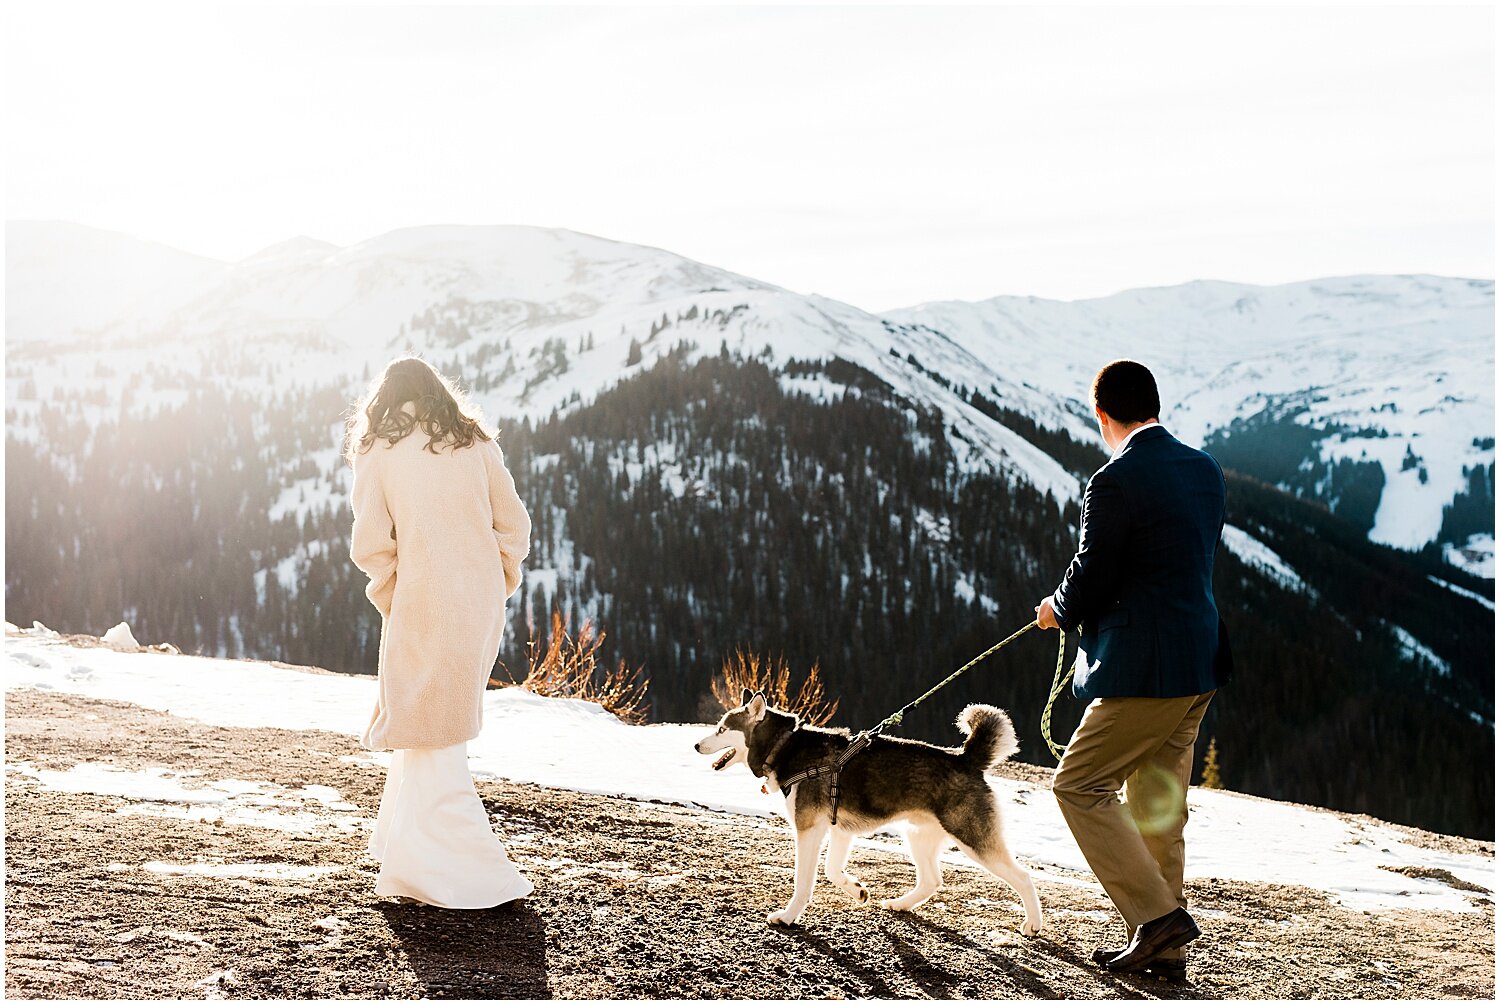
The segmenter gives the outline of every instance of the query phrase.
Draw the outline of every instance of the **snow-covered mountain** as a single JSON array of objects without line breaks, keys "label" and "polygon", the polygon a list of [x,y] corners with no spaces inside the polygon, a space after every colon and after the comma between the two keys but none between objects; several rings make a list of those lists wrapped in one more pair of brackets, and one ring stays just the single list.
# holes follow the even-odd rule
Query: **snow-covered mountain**
[{"label": "snow-covered mountain", "polygon": [[[566,231],[523,227],[441,226],[396,231],[344,249],[304,239],[276,246],[227,267],[208,290],[182,286],[163,291],[148,308],[124,313],[102,332],[85,331],[46,367],[11,367],[35,377],[42,399],[56,380],[117,399],[119,385],[132,379],[158,383],[196,357],[200,371],[217,371],[230,383],[248,387],[268,376],[290,385],[354,380],[408,346],[462,361],[461,371],[490,415],[541,415],[587,401],[636,369],[645,369],[685,341],[697,352],[716,352],[721,346],[774,360],[843,358],[872,370],[915,398],[939,405],[970,447],[971,464],[999,463],[1065,498],[1076,495],[1075,480],[1046,455],[890,352],[895,346],[921,354],[927,366],[952,374],[978,364],[932,333],[920,330],[898,335],[886,321],[843,303],[795,293],[662,251]],[[1044,395],[1025,396],[1034,410],[1061,420]],[[101,360],[115,373],[109,381],[89,375]],[[641,346],[640,361],[627,367],[632,341]],[[23,241],[39,233],[33,226],[17,237]],[[15,341],[29,341],[23,326]]]},{"label": "snow-covered mountain", "polygon": [[1088,381],[1102,359],[1139,358],[1159,376],[1167,422],[1184,440],[1199,446],[1241,419],[1285,420],[1312,432],[1311,454],[1295,459],[1295,464],[1331,464],[1343,459],[1378,463],[1385,480],[1370,537],[1401,548],[1417,548],[1438,537],[1443,507],[1468,488],[1470,469],[1494,462],[1494,281],[1420,276],[1355,276],[1262,287],[1216,281],[1130,291],[1100,299],[1068,303],[1006,296],[978,303],[933,303],[895,312],[889,318],[943,332],[980,358],[1004,358],[1011,372],[1063,401],[1086,404]]},{"label": "snow-covered mountain", "polygon": [[[1219,455],[1233,482],[1214,588],[1245,672],[1209,727],[1231,786],[1482,835],[1492,831],[1493,752],[1493,582],[1494,521],[1493,283],[1411,277],[1364,277],[1263,288],[1209,282],[1072,303],[1009,298],[874,314],[650,249],[564,231],[519,227],[427,227],[393,232],[347,248],[295,237],[235,263],[184,262],[118,236],[40,224],[12,228],[6,346],[6,603],[14,618],[96,633],[121,620],[189,650],[373,672],[381,629],[348,556],[348,471],[338,452],[346,406],[391,356],[412,348],[464,383],[494,421],[535,528],[521,594],[510,605],[501,663],[524,673],[527,640],[556,610],[605,631],[601,662],[645,667],[657,719],[699,718],[719,661],[737,648],[783,655],[799,674],[816,662],[846,724],[863,727],[1027,619],[1073,553],[1082,481],[1103,459],[1085,397],[1095,367],[1121,354],[1144,358],[1160,376],[1169,426]],[[1043,749],[1035,727],[1046,691],[1026,673],[995,672],[958,681],[947,697],[1004,704],[1022,725],[1023,758]],[[123,294],[113,286],[84,314],[101,246],[154,277]],[[910,735],[947,738],[953,712],[936,708],[907,716]],[[1385,734],[1407,742],[1348,759],[1351,746]],[[1434,791],[1433,772],[1458,781]]]},{"label": "snow-covered mountain", "polygon": [[[425,227],[396,231],[344,249],[301,237],[222,266],[71,224],[9,224],[9,379],[34,378],[37,395],[9,394],[22,418],[60,382],[114,400],[131,379],[169,391],[208,371],[222,384],[355,382],[407,345],[454,361],[491,415],[543,415],[583,403],[684,343],[690,355],[728,349],[773,360],[842,358],[874,373],[904,396],[940,409],[967,465],[993,465],[1063,499],[1077,498],[1077,479],[972,396],[1092,444],[1095,436],[1087,404],[1087,381],[1101,363],[1121,355],[1142,359],[1159,375],[1168,425],[1193,444],[1259,436],[1285,445],[1257,476],[1338,506],[1340,460],[1379,470],[1368,532],[1374,541],[1415,549],[1439,538],[1445,508],[1494,462],[1494,282],[1414,276],[1347,277],[1267,287],[1208,281],[1072,303],[1006,296],[979,303],[934,303],[877,315],[826,298],[802,295],[663,251],[570,232],[523,227]],[[1449,552],[1459,565],[1493,577],[1492,525]],[[77,295],[101,282],[99,272],[128,280],[101,297]],[[26,351],[42,340],[50,347],[45,365]]]}]

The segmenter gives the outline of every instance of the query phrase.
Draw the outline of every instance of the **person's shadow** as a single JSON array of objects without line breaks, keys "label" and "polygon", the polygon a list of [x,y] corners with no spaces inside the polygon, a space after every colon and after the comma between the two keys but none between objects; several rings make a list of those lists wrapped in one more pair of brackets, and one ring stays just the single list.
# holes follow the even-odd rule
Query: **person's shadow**
[{"label": "person's shadow", "polygon": [[423,904],[386,901],[378,905],[429,998],[550,998],[546,957],[546,926],[541,916],[524,901],[485,910],[446,910]]}]

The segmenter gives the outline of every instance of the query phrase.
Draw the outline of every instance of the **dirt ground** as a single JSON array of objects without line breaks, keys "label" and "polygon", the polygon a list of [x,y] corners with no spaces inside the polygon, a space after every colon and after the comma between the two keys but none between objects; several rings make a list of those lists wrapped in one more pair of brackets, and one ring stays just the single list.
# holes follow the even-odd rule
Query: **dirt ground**
[{"label": "dirt ground", "polygon": [[[1477,893],[1475,914],[1350,912],[1305,888],[1212,881],[1190,883],[1189,898],[1206,934],[1190,948],[1190,984],[1108,975],[1088,961],[1090,950],[1120,937],[1107,900],[1087,876],[1037,882],[1049,927],[1037,940],[1019,937],[1020,903],[999,881],[972,869],[946,868],[946,888],[910,916],[856,906],[823,881],[800,929],[772,930],[763,916],[784,903],[792,883],[790,835],[785,823],[481,779],[479,792],[537,892],[522,903],[485,911],[448,911],[373,896],[376,865],[363,856],[366,828],[376,809],[384,772],[349,737],[327,733],[210,727],[125,704],[41,691],[6,693],[6,996],[25,998],[1211,998],[1493,998],[1496,952],[1493,905]],[[230,779],[259,783],[314,821],[299,831],[245,822],[204,803],[195,818],[177,803],[43,789],[33,775],[84,763],[168,771],[187,787]],[[851,866],[878,899],[907,889],[912,867],[900,856],[856,847]],[[238,878],[179,874],[190,863],[290,867],[289,878]],[[1459,841],[1464,850],[1493,852],[1493,845]]]}]

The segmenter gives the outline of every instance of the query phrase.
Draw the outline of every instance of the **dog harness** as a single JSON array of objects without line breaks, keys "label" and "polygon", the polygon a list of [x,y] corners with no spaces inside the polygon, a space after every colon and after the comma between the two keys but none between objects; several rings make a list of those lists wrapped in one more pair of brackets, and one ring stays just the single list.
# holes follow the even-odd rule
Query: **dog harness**
[{"label": "dog harness", "polygon": [[[847,748],[831,761],[811,767],[778,782],[784,797],[789,795],[791,787],[801,781],[824,775],[831,775],[829,790],[831,825],[837,825],[839,797],[839,776],[846,763],[867,746],[883,728],[883,724],[875,729],[862,732],[854,737]],[[766,771],[772,771],[775,757],[796,731],[796,727],[777,742],[763,764]]]}]

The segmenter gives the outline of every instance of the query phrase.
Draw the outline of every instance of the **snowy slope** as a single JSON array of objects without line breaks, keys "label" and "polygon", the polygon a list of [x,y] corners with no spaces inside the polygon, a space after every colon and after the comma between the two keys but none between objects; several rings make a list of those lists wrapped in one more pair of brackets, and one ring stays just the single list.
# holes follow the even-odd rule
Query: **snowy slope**
[{"label": "snowy slope", "polygon": [[1299,574],[1292,568],[1270,547],[1247,532],[1235,526],[1226,524],[1223,530],[1221,539],[1224,546],[1244,562],[1258,568],[1272,580],[1288,590],[1313,593]]},{"label": "snowy slope", "polygon": [[[1464,466],[1494,461],[1494,282],[1424,276],[1356,276],[1265,287],[1223,282],[1196,282],[1174,287],[1130,291],[1095,300],[1063,302],[1024,297],[1001,297],[977,303],[931,303],[887,314],[892,320],[942,331],[979,358],[1004,358],[1010,371],[1058,399],[1086,406],[1090,378],[1100,364],[1116,357],[1139,358],[1157,374],[1164,403],[1163,421],[1185,440],[1199,446],[1212,431],[1271,407],[1283,412],[1304,407],[1298,423],[1349,427],[1321,442],[1323,460],[1366,459],[1380,462],[1387,481],[1370,537],[1376,541],[1413,549],[1436,537],[1444,506],[1464,487]],[[1403,466],[1409,449],[1420,464]],[[1386,436],[1358,435],[1376,429]]]},{"label": "snowy slope", "polygon": [[[1494,894],[1494,858],[1434,851],[1409,844],[1394,830],[1309,809],[1226,792],[1193,789],[1187,877],[1298,884],[1327,892],[1334,901],[1354,910],[1414,909],[1472,912],[1471,896],[1442,882],[1412,878],[1389,869],[1407,867],[1445,870]],[[487,692],[484,731],[469,745],[471,768],[477,773],[579,791],[651,799],[757,815],[780,812],[780,800],[760,794],[757,781],[741,768],[715,774],[691,746],[711,728],[704,725],[626,726],[597,706],[577,701],[542,698],[515,688]],[[374,678],[316,674],[261,663],[75,647],[49,637],[45,629],[20,630],[6,625],[5,688],[41,688],[129,702],[215,725],[319,729],[357,735],[365,724],[377,690]],[[1029,783],[996,779],[1005,809],[1008,840],[1020,860],[1050,880],[1074,883],[1092,881],[1049,792]],[[131,780],[109,773],[59,773],[55,785],[107,785],[112,792]],[[161,779],[145,776],[138,783],[160,789]]]}]

